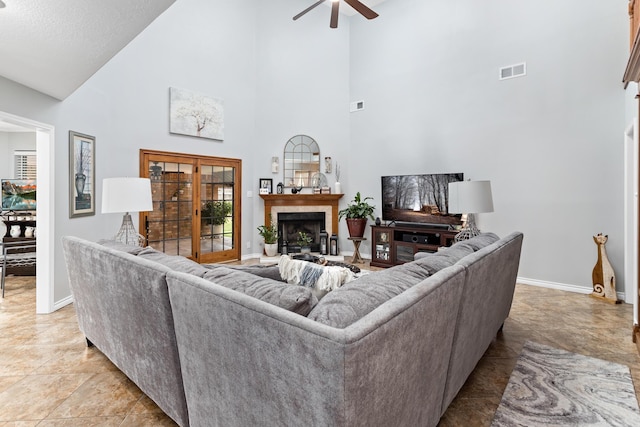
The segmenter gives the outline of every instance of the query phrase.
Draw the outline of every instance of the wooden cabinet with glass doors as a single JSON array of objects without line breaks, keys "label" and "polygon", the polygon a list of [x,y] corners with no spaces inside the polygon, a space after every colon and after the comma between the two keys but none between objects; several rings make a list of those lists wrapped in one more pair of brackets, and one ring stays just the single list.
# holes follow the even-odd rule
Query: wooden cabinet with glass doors
[{"label": "wooden cabinet with glass doors", "polygon": [[149,246],[168,254],[185,256],[202,263],[222,262],[240,259],[240,241],[241,160],[231,159],[141,150],[141,175],[151,179],[153,211],[140,213],[140,228]]}]

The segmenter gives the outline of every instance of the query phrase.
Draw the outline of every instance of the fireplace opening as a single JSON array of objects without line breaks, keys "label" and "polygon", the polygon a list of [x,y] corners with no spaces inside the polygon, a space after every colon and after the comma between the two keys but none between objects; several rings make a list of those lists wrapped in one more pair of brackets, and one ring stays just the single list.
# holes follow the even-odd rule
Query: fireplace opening
[{"label": "fireplace opening", "polygon": [[320,252],[320,232],[326,228],[325,217],[325,212],[296,212],[294,213],[279,213],[277,218],[280,237],[278,243],[278,250],[282,253],[282,243],[287,240],[288,252],[293,253],[300,252],[300,246],[298,243],[298,232],[304,232],[313,238],[311,245],[311,252]]}]

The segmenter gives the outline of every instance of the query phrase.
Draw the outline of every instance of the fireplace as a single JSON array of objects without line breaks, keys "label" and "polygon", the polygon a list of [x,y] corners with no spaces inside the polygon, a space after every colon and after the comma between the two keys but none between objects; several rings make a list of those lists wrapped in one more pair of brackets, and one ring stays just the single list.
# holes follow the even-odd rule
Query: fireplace
[{"label": "fireplace", "polygon": [[[292,252],[297,249],[297,231],[304,231],[314,236],[314,244],[311,251],[319,252],[319,236],[320,230],[324,228],[329,236],[338,233],[338,203],[344,194],[261,194],[260,196],[264,201],[264,224],[269,224],[271,220],[278,222],[278,228],[281,236],[284,234],[280,223],[282,220],[281,214],[319,214],[323,215],[322,220],[314,219],[317,223],[311,230],[307,229],[302,229],[296,230],[295,228],[284,230],[289,247]],[[281,251],[283,238],[281,237],[278,243],[280,253]],[[292,221],[299,221],[294,216]],[[306,224],[306,228],[311,227]]]},{"label": "fireplace", "polygon": [[282,252],[282,243],[287,240],[289,252],[300,252],[300,248],[297,242],[299,232],[304,232],[313,238],[311,245],[311,252],[320,252],[320,231],[326,229],[326,217],[324,212],[280,212],[277,216],[278,227],[280,236],[278,247],[279,252]]}]

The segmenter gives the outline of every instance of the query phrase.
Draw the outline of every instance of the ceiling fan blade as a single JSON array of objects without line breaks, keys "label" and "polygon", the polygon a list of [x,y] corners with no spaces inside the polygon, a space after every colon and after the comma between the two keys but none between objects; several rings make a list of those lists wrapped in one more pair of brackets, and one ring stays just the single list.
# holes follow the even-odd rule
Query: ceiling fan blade
[{"label": "ceiling fan blade", "polygon": [[316,7],[321,4],[325,2],[327,0],[320,0],[318,1],[309,7],[293,17],[293,20],[297,20],[298,19]]},{"label": "ceiling fan blade", "polygon": [[338,24],[339,8],[339,1],[335,1],[333,2],[332,3],[332,9],[330,23],[330,28],[337,28]]},{"label": "ceiling fan blade", "polygon": [[373,19],[379,16],[378,14],[369,8],[358,0],[344,0],[344,1],[367,19]]}]

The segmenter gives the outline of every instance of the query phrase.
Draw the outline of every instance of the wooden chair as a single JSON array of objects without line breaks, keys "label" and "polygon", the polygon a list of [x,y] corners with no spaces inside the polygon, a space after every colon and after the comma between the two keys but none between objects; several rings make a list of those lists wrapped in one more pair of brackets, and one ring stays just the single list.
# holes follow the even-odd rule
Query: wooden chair
[{"label": "wooden chair", "polygon": [[2,290],[2,298],[4,298],[5,290],[5,278],[7,274],[7,269],[11,268],[32,267],[36,265],[36,242],[35,239],[31,241],[0,242],[0,247],[2,256],[0,265],[2,270],[0,286]]}]

